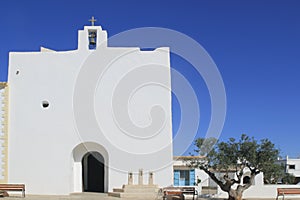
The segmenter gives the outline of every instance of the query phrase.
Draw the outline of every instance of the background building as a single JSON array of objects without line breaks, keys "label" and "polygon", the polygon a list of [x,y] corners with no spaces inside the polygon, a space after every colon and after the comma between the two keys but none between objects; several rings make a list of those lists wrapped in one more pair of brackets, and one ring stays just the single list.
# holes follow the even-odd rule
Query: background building
[{"label": "background building", "polygon": [[[220,198],[227,198],[228,194],[221,189],[204,171],[194,167],[189,167],[185,161],[189,159],[195,159],[195,157],[187,156],[174,156],[173,174],[173,186],[192,186],[196,187],[200,195],[217,197]],[[298,185],[264,184],[263,180],[264,176],[262,172],[255,176],[254,184],[248,189],[243,193],[243,198],[251,198],[255,199],[258,198],[276,198],[277,194],[277,188],[298,188]],[[250,171],[245,171],[242,181],[246,180],[245,177],[250,177]],[[225,173],[221,172],[214,174],[218,177],[223,177]],[[230,178],[231,176],[233,179],[236,175],[234,171],[228,174]],[[297,162],[290,160],[290,165],[297,165]],[[299,195],[294,195],[292,198],[299,199]],[[203,157],[197,156],[200,160]],[[287,161],[286,160],[280,160],[283,162]],[[297,158],[293,160],[298,160]]]},{"label": "background building", "polygon": [[287,155],[286,158],[282,159],[279,158],[278,160],[278,164],[280,164],[284,166],[285,172],[293,175],[294,177],[295,175],[295,183],[299,183],[300,181],[300,159],[298,158],[289,158]]}]

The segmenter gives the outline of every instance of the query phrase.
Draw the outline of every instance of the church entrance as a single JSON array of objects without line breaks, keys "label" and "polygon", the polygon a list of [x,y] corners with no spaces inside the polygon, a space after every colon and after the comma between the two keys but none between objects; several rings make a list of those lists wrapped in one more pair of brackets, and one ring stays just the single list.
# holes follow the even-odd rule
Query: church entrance
[{"label": "church entrance", "polygon": [[103,193],[104,191],[105,168],[103,156],[100,153],[96,152],[87,152],[83,157],[81,163],[82,161],[82,174],[83,188],[83,192],[99,192]]}]

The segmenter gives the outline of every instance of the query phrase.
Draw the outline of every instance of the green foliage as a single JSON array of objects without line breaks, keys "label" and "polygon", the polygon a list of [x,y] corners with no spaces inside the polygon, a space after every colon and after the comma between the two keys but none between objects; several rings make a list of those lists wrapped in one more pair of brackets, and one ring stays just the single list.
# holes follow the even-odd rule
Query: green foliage
[{"label": "green foliage", "polygon": [[285,184],[294,184],[295,182],[295,176],[291,174],[287,173],[285,173],[282,179],[282,182]]},{"label": "green foliage", "polygon": [[[281,165],[275,164],[279,155],[279,151],[272,142],[267,139],[265,139],[258,141],[244,134],[238,140],[231,138],[226,142],[219,142],[214,138],[210,138],[206,139],[200,138],[195,141],[195,144],[197,148],[196,152],[201,156],[206,156],[204,157],[195,157],[187,160],[190,166],[196,166],[208,174],[211,179],[224,191],[227,192],[230,200],[240,200],[244,191],[248,189],[254,182],[255,176],[261,172],[264,172],[265,182],[277,182],[280,177],[282,177],[283,169]],[[216,174],[218,171],[223,173],[223,178]],[[250,173],[250,176],[244,176],[244,172]],[[290,177],[286,177],[286,181],[291,181]],[[235,187],[231,187],[236,184],[238,185]],[[236,174],[233,176],[232,171]]]},{"label": "green foliage", "polygon": [[274,164],[268,165],[267,164],[263,167],[264,175],[264,183],[267,184],[277,184],[284,175],[284,166],[282,165],[277,165],[279,164],[272,165]]},{"label": "green foliage", "polygon": [[[278,180],[279,177],[282,177],[283,168],[275,163],[279,155],[279,151],[272,142],[267,139],[265,139],[258,141],[253,138],[243,134],[238,141],[237,139],[231,138],[226,142],[220,142],[215,145],[210,152],[206,152],[207,161],[201,163],[202,167],[212,168],[218,171],[233,171],[233,170],[241,175],[243,174],[243,169],[247,168],[256,169],[260,171],[264,172],[265,182],[267,183],[271,183]],[[204,140],[200,138],[196,140],[197,152],[202,152]],[[216,141],[216,139],[209,138],[210,141]]]}]

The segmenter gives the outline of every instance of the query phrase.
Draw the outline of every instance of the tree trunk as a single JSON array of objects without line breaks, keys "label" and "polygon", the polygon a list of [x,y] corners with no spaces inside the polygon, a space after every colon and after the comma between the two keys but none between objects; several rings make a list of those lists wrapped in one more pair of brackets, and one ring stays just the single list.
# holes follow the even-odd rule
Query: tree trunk
[{"label": "tree trunk", "polygon": [[[229,194],[228,200],[242,200],[242,196],[244,191],[246,190],[253,184],[255,176],[260,172],[258,172],[254,171],[257,169],[253,169],[255,170],[251,171],[251,175],[250,182],[244,185],[238,185],[236,189],[230,189],[228,192],[228,196]],[[250,170],[252,169],[250,168],[249,168]]]},{"label": "tree trunk", "polygon": [[235,197],[229,196],[228,200],[242,200],[242,197]]},{"label": "tree trunk", "polygon": [[228,200],[235,200],[235,198],[229,195]]},{"label": "tree trunk", "polygon": [[232,197],[234,196],[229,196],[228,200],[242,200],[242,196]]},{"label": "tree trunk", "polygon": [[243,192],[239,191],[233,191],[235,192],[230,191],[232,192],[228,192],[229,198],[228,196],[228,200],[242,200],[242,196]]}]

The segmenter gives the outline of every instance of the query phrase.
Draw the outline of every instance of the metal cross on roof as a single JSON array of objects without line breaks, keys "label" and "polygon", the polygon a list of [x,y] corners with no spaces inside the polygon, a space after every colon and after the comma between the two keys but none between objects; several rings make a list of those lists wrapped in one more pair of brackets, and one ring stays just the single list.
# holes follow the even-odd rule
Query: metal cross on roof
[{"label": "metal cross on roof", "polygon": [[88,20],[90,21],[92,26],[94,26],[94,23],[97,21],[94,17],[93,15],[92,18]]}]

